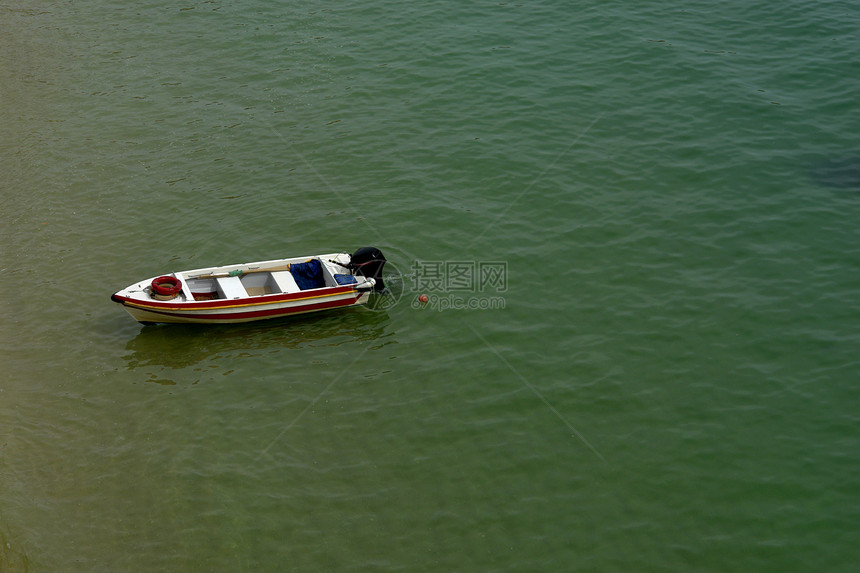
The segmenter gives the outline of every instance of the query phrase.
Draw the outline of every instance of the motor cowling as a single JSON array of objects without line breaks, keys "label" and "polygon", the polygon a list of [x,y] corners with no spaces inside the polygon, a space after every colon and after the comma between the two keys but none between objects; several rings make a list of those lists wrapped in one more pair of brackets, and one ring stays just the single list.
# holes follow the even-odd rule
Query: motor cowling
[{"label": "motor cowling", "polygon": [[380,291],[385,288],[382,276],[383,270],[386,260],[384,256],[380,250],[374,247],[361,247],[351,255],[351,261],[349,265],[350,270],[355,274],[374,279],[375,283],[374,290]]}]

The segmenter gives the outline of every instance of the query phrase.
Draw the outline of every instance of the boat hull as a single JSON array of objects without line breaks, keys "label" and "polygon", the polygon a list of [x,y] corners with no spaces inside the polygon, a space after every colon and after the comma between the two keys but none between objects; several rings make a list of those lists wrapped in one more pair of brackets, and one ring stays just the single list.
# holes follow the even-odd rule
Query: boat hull
[{"label": "boat hull", "polygon": [[343,293],[318,294],[311,299],[287,301],[256,302],[252,305],[245,304],[232,306],[211,308],[186,305],[179,307],[156,306],[143,304],[139,301],[126,299],[114,295],[113,301],[120,303],[132,318],[142,323],[202,323],[218,324],[241,323],[333,309],[365,304],[369,296],[369,291],[359,292],[350,291]]},{"label": "boat hull", "polygon": [[[150,286],[154,278],[134,284],[112,295],[111,299],[122,306],[134,320],[145,324],[154,323],[217,324],[243,323],[366,304],[375,280],[354,275],[354,284],[342,285],[335,280],[336,263],[341,254],[312,257],[321,261],[325,276],[325,286],[301,290],[284,269],[284,264],[295,264],[308,258],[288,259],[179,272],[171,274],[181,284],[182,290],[173,300],[160,300],[152,291]],[[252,287],[250,278],[244,278],[245,283],[234,275],[243,269],[248,277],[254,272]],[[217,288],[221,294],[211,298],[202,295],[204,291]],[[248,294],[264,289],[277,291],[270,294]],[[239,296],[235,296],[231,289],[238,289]]]}]

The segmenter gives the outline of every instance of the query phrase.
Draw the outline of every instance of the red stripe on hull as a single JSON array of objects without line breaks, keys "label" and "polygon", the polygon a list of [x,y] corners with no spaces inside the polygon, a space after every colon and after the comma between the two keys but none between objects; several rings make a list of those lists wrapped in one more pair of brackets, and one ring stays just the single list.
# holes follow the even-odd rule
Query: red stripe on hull
[{"label": "red stripe on hull", "polygon": [[237,299],[178,303],[174,302],[145,301],[133,298],[114,295],[113,299],[117,302],[126,303],[135,307],[156,312],[163,310],[173,311],[178,310],[206,310],[236,307],[268,305],[275,303],[287,302],[339,295],[358,292],[351,287],[333,287],[314,291],[304,291],[296,293],[266,295],[257,297]]},{"label": "red stripe on hull", "polygon": [[[351,306],[355,305],[364,293],[358,293],[353,297],[331,301],[300,305],[283,308],[272,308],[253,311],[225,313],[199,313],[179,312],[167,310],[158,310],[124,305],[135,319],[151,322],[225,323],[238,322],[247,322],[266,319]],[[142,313],[135,317],[135,313]]]},{"label": "red stripe on hull", "polygon": [[267,318],[276,316],[316,310],[321,310],[352,305],[358,300],[358,296],[352,299],[344,299],[330,302],[318,303],[285,308],[263,310],[244,312],[211,314],[183,313],[148,310],[167,316],[208,320]]}]

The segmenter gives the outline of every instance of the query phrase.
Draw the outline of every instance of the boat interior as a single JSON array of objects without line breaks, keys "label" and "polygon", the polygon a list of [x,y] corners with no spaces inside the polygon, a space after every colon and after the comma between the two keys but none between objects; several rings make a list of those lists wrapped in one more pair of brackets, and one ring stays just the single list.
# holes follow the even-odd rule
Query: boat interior
[{"label": "boat interior", "polygon": [[325,261],[308,269],[304,266],[310,263],[293,263],[288,270],[280,270],[285,267],[277,267],[279,270],[265,271],[252,269],[245,274],[237,276],[222,276],[193,278],[179,277],[184,279],[186,298],[189,292],[195,301],[203,300],[236,299],[282,293],[294,293],[309,289],[339,286],[335,276],[335,272]]}]

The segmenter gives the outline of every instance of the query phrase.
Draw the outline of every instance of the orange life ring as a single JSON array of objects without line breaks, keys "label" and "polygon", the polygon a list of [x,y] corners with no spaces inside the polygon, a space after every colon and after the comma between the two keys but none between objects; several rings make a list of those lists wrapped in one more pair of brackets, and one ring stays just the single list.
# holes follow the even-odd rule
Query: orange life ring
[{"label": "orange life ring", "polygon": [[181,281],[174,277],[170,276],[161,276],[152,280],[151,285],[153,295],[162,300],[173,298],[177,296],[182,289]]}]

